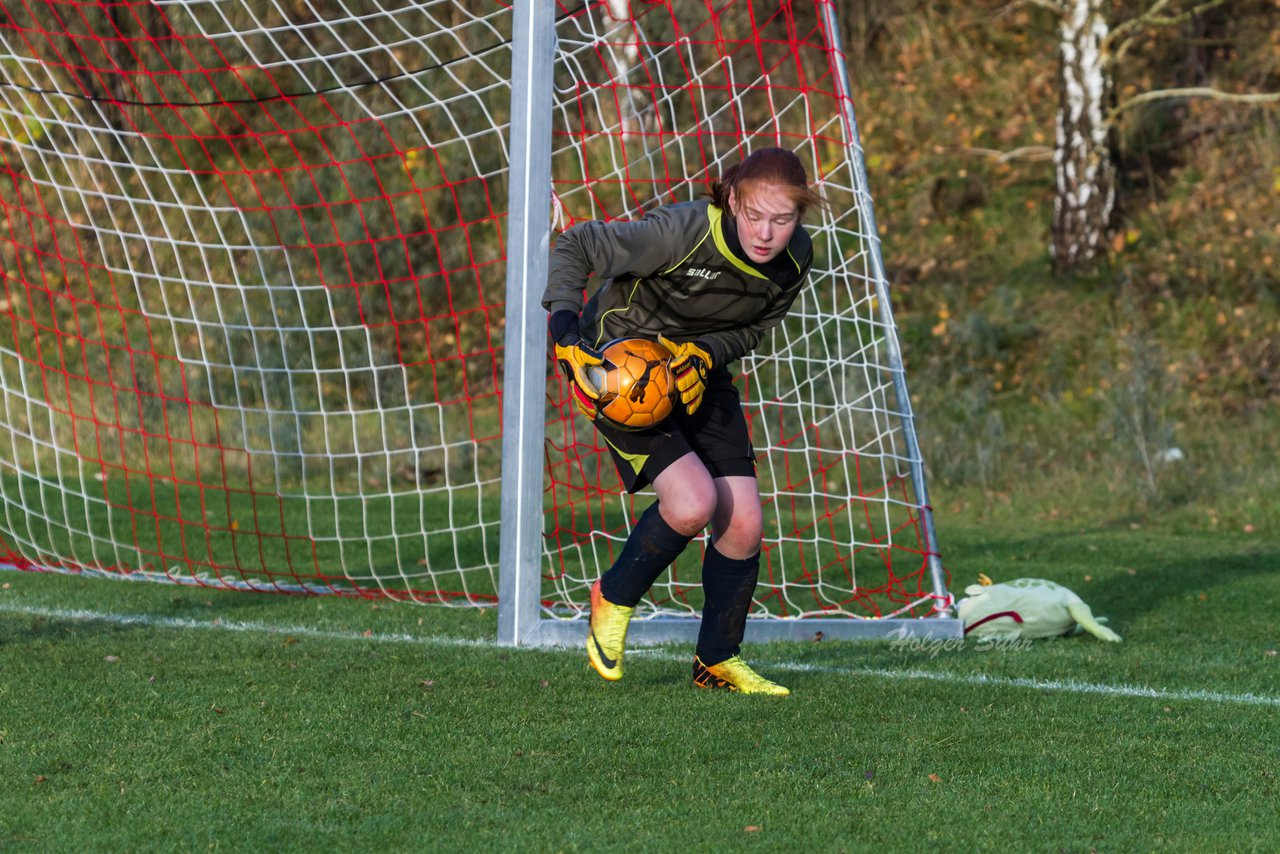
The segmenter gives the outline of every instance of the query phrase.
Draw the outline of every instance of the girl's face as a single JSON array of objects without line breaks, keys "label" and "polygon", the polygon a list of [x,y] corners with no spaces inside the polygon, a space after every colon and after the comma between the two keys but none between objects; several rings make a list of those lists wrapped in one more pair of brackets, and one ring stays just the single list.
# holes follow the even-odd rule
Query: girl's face
[{"label": "girl's face", "polygon": [[759,264],[767,263],[779,255],[788,245],[800,219],[798,208],[781,187],[773,184],[754,184],[748,185],[748,193],[739,197],[734,189],[729,194],[729,208],[735,219],[739,240],[750,261]]}]

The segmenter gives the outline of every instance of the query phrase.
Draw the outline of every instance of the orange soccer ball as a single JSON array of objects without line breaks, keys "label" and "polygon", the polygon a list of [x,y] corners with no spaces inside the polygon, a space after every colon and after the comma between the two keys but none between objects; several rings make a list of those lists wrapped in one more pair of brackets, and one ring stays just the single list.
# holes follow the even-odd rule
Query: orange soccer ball
[{"label": "orange soccer ball", "polygon": [[596,416],[613,426],[626,430],[641,430],[659,424],[672,413],[678,392],[668,364],[672,354],[658,342],[638,338],[626,338],[613,341],[602,348],[603,364],[588,369],[588,375],[599,397],[593,402]]}]

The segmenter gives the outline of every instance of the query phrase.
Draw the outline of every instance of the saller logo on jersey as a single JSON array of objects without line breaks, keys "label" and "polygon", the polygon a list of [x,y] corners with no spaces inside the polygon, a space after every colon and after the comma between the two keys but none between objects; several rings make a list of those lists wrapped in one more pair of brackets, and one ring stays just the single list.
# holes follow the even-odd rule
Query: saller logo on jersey
[{"label": "saller logo on jersey", "polygon": [[706,268],[689,268],[686,273],[688,276],[697,277],[710,280],[718,277],[721,271],[713,271]]}]

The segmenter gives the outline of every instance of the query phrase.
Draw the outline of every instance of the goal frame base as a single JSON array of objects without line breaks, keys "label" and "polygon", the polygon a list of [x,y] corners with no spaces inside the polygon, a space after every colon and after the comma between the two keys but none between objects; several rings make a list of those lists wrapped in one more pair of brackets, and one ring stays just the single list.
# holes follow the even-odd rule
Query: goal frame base
[{"label": "goal frame base", "polygon": [[[877,619],[821,618],[749,620],[746,627],[745,643],[781,641],[815,641],[821,633],[821,640],[878,640],[914,638],[925,640],[959,639],[964,637],[963,620],[951,617]],[[627,637],[628,647],[696,641],[701,620],[693,617],[658,617],[631,621]],[[520,639],[520,645],[548,647],[568,647],[584,644],[589,622],[584,619],[564,620],[544,619],[529,627],[528,634]]]}]

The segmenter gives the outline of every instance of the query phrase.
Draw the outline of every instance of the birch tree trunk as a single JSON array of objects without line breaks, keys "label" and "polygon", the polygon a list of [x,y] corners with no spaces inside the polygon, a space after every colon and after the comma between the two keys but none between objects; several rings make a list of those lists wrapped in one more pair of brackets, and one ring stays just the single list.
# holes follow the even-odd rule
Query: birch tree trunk
[{"label": "birch tree trunk", "polygon": [[1111,70],[1105,44],[1109,30],[1102,8],[1104,0],[1068,0],[1060,24],[1061,48],[1059,105],[1054,156],[1056,185],[1050,249],[1056,271],[1066,271],[1080,266],[1104,251],[1115,205],[1116,171],[1110,148],[1110,129],[1105,116],[1112,92]]}]

